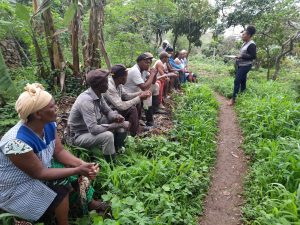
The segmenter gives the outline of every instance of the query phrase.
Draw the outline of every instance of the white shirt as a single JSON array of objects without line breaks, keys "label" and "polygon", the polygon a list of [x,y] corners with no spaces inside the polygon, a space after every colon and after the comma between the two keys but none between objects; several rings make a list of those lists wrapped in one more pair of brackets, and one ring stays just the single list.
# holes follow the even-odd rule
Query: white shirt
[{"label": "white shirt", "polygon": [[141,90],[138,85],[145,83],[143,77],[142,79],[142,74],[138,65],[136,64],[128,70],[128,72],[127,81],[123,87],[124,87],[125,92],[130,93],[138,92],[141,91]]}]

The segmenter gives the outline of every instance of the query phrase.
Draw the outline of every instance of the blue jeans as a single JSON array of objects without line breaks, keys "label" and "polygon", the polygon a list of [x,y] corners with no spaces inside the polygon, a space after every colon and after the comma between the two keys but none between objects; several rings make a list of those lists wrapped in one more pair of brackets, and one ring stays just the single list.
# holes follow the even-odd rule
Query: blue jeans
[{"label": "blue jeans", "polygon": [[239,91],[240,89],[242,93],[246,88],[247,74],[250,70],[252,66],[253,65],[248,65],[250,66],[238,66],[235,79],[234,82],[233,99],[235,100]]}]

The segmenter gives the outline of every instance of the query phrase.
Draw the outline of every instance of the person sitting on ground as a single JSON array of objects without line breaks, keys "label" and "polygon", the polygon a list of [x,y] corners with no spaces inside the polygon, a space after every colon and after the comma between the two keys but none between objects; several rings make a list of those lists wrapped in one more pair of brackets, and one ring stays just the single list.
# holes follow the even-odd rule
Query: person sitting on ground
[{"label": "person sitting on ground", "polygon": [[97,69],[89,72],[86,76],[86,82],[90,87],[78,96],[71,109],[68,121],[71,139],[71,143],[77,146],[88,148],[97,146],[102,148],[105,160],[109,162],[111,161],[115,162],[116,156],[116,151],[122,148],[124,144],[124,140],[126,137],[126,131],[129,127],[129,122],[125,121],[124,117],[117,112],[112,110],[107,104],[103,96],[103,95],[108,89],[108,75],[111,73],[102,69]]},{"label": "person sitting on ground", "polygon": [[168,70],[167,65],[170,55],[166,52],[161,52],[159,56],[159,60],[156,61],[153,67],[154,68],[158,71],[157,80],[157,82],[159,82],[160,89],[159,96],[160,104],[160,108],[163,108],[163,97],[166,97],[167,95],[167,90],[170,84],[170,77],[174,77],[178,76],[174,73],[169,73]]},{"label": "person sitting on ground", "polygon": [[162,46],[158,48],[158,49],[157,53],[160,54],[162,52],[166,51],[166,48],[171,45],[169,43],[167,40],[165,40],[162,42]]},{"label": "person sitting on ground", "polygon": [[[147,72],[151,65],[153,56],[150,52],[145,52],[137,57],[136,63],[133,67],[128,70],[128,75],[127,80],[124,86],[124,90],[129,93],[134,93],[134,92],[150,90],[152,94],[152,101],[145,107],[146,123],[147,126],[153,126],[154,124],[153,114],[159,110],[159,88],[157,84],[155,84],[157,71],[154,68],[150,69],[150,73]],[[139,118],[141,118],[141,111],[139,111]],[[146,104],[144,100],[144,107]]]},{"label": "person sitting on ground", "polygon": [[[54,99],[49,93],[45,91],[42,85],[37,83],[26,84],[25,91],[19,96],[15,106],[17,112],[21,120],[4,135],[0,142],[0,209],[13,214],[25,220],[32,221],[46,221],[55,217],[59,225],[68,225],[69,197],[70,191],[79,190],[78,185],[83,186],[77,182],[89,183],[88,179],[94,179],[99,171],[99,165],[92,163],[88,163],[76,157],[64,149],[56,130],[56,107]],[[82,197],[86,197],[87,206],[89,210],[98,209],[107,210],[109,206],[92,198],[94,190],[90,186]],[[60,168],[53,168],[55,163],[68,166]],[[74,175],[81,175],[80,179],[74,178]],[[75,182],[71,183],[70,175]]]},{"label": "person sitting on ground", "polygon": [[174,61],[181,69],[181,71],[179,71],[180,83],[186,83],[187,79],[186,75],[185,74],[185,70],[184,66],[181,61],[178,57],[179,54],[176,54],[177,56]]},{"label": "person sitting on ground", "polygon": [[174,90],[179,90],[180,88],[180,75],[179,73],[183,72],[183,71],[182,67],[176,64],[175,60],[175,56],[174,51],[172,47],[167,47],[166,52],[170,55],[168,64],[167,64],[169,72],[172,72],[178,74],[177,77],[173,77],[173,81],[171,80],[171,84],[173,83],[174,85],[170,88],[174,88]]},{"label": "person sitting on ground", "polygon": [[188,64],[187,55],[188,57],[188,52],[185,50],[181,50],[178,56],[178,57],[183,65],[184,69],[184,72],[186,76],[186,79],[190,82],[196,83],[194,82],[196,82],[196,78],[198,76],[194,73],[190,71],[189,72]]},{"label": "person sitting on ground", "polygon": [[108,103],[111,108],[118,111],[124,118],[130,122],[130,128],[129,130],[131,135],[134,136],[140,131],[139,126],[139,122],[138,113],[136,105],[140,103],[151,96],[151,91],[140,91],[133,93],[128,93],[124,90],[123,86],[126,82],[128,73],[128,69],[122,64],[116,64],[111,69],[111,76],[108,77],[108,89],[104,96]]}]

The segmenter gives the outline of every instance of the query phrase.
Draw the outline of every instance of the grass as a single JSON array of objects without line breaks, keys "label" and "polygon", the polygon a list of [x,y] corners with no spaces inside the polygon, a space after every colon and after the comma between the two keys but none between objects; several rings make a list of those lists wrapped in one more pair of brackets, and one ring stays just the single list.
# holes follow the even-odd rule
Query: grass
[{"label": "grass", "polygon": [[[281,75],[277,81],[267,81],[263,75],[264,70],[255,71],[251,71],[247,84],[247,89],[246,93],[239,95],[235,109],[236,109],[241,127],[245,138],[244,143],[245,152],[249,155],[251,159],[249,173],[245,180],[245,191],[246,203],[243,209],[245,224],[263,224],[267,225],[272,224],[300,224],[300,153],[299,155],[300,148],[299,144],[300,136],[300,111],[298,78],[294,75],[298,72],[297,68],[287,68],[282,71]],[[233,85],[233,77],[219,75],[212,78],[205,78],[204,81],[210,85],[213,89],[225,96],[231,97]]]},{"label": "grass", "polygon": [[202,211],[202,202],[209,185],[210,170],[215,158],[215,141],[217,110],[218,106],[216,101],[213,96],[211,90],[207,87],[191,86],[185,88],[185,95],[176,97],[178,107],[174,110],[175,127],[166,137],[161,136],[151,137],[140,139],[128,139],[127,154],[121,158],[119,165],[112,170],[109,166],[103,166],[102,172],[95,184],[97,190],[101,190],[98,194],[102,194],[103,199],[112,202],[113,213],[116,221],[105,220],[104,224],[197,224],[197,217]]},{"label": "grass", "polygon": [[[101,172],[93,184],[96,191],[95,197],[111,202],[114,219],[104,219],[92,212],[89,216],[81,218],[71,218],[70,224],[125,224],[155,224],[159,225],[168,224],[197,224],[199,216],[202,212],[202,204],[210,182],[210,171],[216,156],[216,141],[218,104],[210,88],[204,85],[190,85],[185,87],[185,94],[175,96],[176,105],[174,109],[174,128],[167,136],[157,136],[142,138],[127,138],[126,153],[118,157],[118,164],[112,168],[102,159],[98,159],[101,166]],[[89,160],[90,156],[88,150],[70,147],[72,151],[83,159]],[[0,215],[0,222],[7,221],[12,217],[5,217]]]}]

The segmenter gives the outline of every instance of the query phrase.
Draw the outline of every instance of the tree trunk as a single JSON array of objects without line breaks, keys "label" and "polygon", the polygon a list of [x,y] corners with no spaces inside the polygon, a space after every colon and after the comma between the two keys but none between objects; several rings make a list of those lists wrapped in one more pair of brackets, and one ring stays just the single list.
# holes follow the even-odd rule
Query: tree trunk
[{"label": "tree trunk", "polygon": [[192,48],[192,42],[189,40],[188,39],[189,44],[188,45],[188,49],[187,58],[190,53]]},{"label": "tree trunk", "polygon": [[87,46],[86,45],[87,50],[85,58],[85,67],[87,67],[87,70],[95,69],[100,67],[100,62],[101,64],[100,57],[100,53],[98,50],[99,42],[99,38],[98,38],[100,35],[99,31],[100,23],[100,12],[101,14],[99,0],[91,0],[91,8],[90,12],[89,29],[88,41]]},{"label": "tree trunk", "polygon": [[269,49],[268,47],[266,51],[267,55],[267,59],[268,63],[267,69],[268,67],[267,74],[267,80],[271,79],[270,78],[270,71],[271,67],[270,69],[271,65],[270,59],[271,61],[270,57],[271,58]]},{"label": "tree trunk", "polygon": [[173,48],[175,54],[176,48],[176,44],[178,39],[178,35],[176,31],[174,34]]},{"label": "tree trunk", "polygon": [[[34,30],[31,30],[31,35],[30,35],[32,40],[35,52],[36,58],[38,69],[38,73],[43,79],[47,80],[49,74],[48,69],[46,71],[45,66],[45,64],[43,58],[42,52],[37,40],[36,35]],[[51,84],[50,86],[52,86]]]},{"label": "tree trunk", "polygon": [[48,9],[43,12],[44,25],[46,37],[46,40],[48,51],[49,56],[51,64],[51,70],[58,74],[54,81],[55,84],[58,85],[58,79],[59,81],[61,91],[63,91],[65,87],[65,74],[64,69],[66,64],[65,63],[61,47],[59,41],[58,36],[53,34],[55,34],[55,30],[52,16],[50,7]]},{"label": "tree trunk", "polygon": [[108,70],[111,70],[111,65],[110,60],[107,53],[105,46],[104,39],[103,29],[104,23],[104,2],[101,0],[100,1],[100,15],[99,13],[100,19],[99,34],[99,46],[101,50],[102,56],[104,57]]},{"label": "tree trunk", "polygon": [[[294,42],[298,40],[299,42],[300,38],[300,31],[298,30],[297,32],[286,41],[282,44],[281,49],[281,53],[276,57],[275,66],[275,71],[272,77],[273,80],[276,80],[280,70],[280,67],[281,59],[286,55],[292,51],[293,51],[294,46]],[[285,48],[288,47],[287,49]]]},{"label": "tree trunk", "polygon": [[273,80],[275,81],[277,78],[280,70],[280,66],[281,60],[284,55],[282,54],[280,54],[277,58],[276,56],[275,67],[275,71],[272,77],[272,81]]},{"label": "tree trunk", "polygon": [[[76,11],[72,22],[71,25],[72,29],[71,40],[72,49],[73,65],[73,74],[74,76],[78,76],[80,72],[79,63],[79,59],[78,46],[79,48],[78,40],[79,26],[79,22],[81,15],[81,11],[77,9],[78,7],[76,7]],[[74,0],[71,2],[77,6],[78,6],[78,0]]]}]

